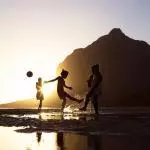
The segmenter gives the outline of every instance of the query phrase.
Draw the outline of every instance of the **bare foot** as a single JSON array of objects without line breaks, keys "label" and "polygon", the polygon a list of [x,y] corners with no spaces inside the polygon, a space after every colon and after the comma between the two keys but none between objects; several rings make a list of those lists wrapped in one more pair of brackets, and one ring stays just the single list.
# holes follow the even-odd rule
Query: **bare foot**
[{"label": "bare foot", "polygon": [[86,108],[84,107],[78,109],[81,111],[86,111]]}]

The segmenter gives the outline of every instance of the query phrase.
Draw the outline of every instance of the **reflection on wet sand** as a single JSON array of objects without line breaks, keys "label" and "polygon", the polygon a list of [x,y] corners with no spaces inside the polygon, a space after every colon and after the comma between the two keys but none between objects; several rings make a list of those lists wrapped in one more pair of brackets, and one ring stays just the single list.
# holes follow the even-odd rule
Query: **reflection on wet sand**
[{"label": "reflection on wet sand", "polygon": [[57,145],[59,146],[60,150],[64,150],[64,140],[63,133],[62,132],[58,132],[57,135]]},{"label": "reflection on wet sand", "polygon": [[43,113],[21,115],[5,114],[0,114],[0,150],[63,150],[121,150],[142,150],[150,147],[150,113],[142,114],[144,113],[104,113],[99,116],[95,116],[91,114],[86,113],[86,114],[83,113],[81,114],[77,112],[73,113],[47,112],[41,112]]},{"label": "reflection on wet sand", "polygon": [[101,137],[99,136],[89,135],[88,138],[87,142],[88,146],[89,149],[92,150],[100,150],[101,148]]},{"label": "reflection on wet sand", "polygon": [[18,150],[16,149],[23,150],[134,150],[134,149],[138,150],[149,149],[150,147],[150,136],[144,136],[136,135],[138,136],[116,135],[97,135],[87,134],[89,135],[84,134],[66,133],[62,131],[56,132],[48,132],[50,133],[42,132],[37,132],[35,136],[35,133],[27,133],[29,134],[23,133],[18,133],[14,131],[13,132],[14,128],[10,127],[0,127],[0,140],[1,138],[0,150]]},{"label": "reflection on wet sand", "polygon": [[41,140],[42,132],[41,131],[37,131],[36,133],[37,141],[39,144]]},{"label": "reflection on wet sand", "polygon": [[[42,134],[42,131],[38,130],[40,131],[36,131],[37,142],[40,143]],[[40,120],[38,125],[38,129],[41,129],[42,127],[42,120],[41,122],[42,118],[41,114],[39,114],[39,120]]]}]

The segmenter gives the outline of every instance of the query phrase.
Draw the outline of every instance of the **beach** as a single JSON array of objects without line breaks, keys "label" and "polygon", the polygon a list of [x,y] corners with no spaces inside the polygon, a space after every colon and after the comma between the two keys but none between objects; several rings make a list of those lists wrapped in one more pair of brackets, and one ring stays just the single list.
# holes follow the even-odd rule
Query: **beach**
[{"label": "beach", "polygon": [[[13,145],[14,142],[19,140],[23,146],[19,149],[32,149],[30,150],[39,149],[43,149],[45,146],[44,150],[49,149],[60,149],[73,150],[77,149],[94,150],[103,149],[101,150],[120,149],[142,149],[147,146],[150,147],[149,138],[150,140],[150,113],[149,108],[133,108],[135,109],[127,108],[122,109],[110,108],[104,108],[100,112],[100,116],[95,116],[93,112],[89,111],[83,113],[78,111],[72,112],[66,112],[62,114],[58,109],[53,110],[49,109],[43,109],[40,114],[36,109],[0,109],[0,135],[1,141],[5,140],[5,143],[10,143],[10,136],[17,137],[12,139],[12,145],[10,149],[7,144],[2,144],[0,147],[0,149],[5,150],[12,150]],[[31,140],[24,141],[24,136]],[[54,147],[50,148],[50,147],[52,142]],[[34,148],[37,146],[39,148]]]}]

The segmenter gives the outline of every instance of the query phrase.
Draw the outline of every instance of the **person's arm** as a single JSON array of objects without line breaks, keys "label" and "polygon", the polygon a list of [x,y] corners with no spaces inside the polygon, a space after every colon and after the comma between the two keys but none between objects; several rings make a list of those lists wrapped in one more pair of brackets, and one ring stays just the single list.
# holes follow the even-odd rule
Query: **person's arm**
[{"label": "person's arm", "polygon": [[93,76],[92,74],[87,81],[88,87],[90,88],[92,84]]},{"label": "person's arm", "polygon": [[89,96],[90,97],[93,92],[98,86],[100,84],[102,80],[102,76],[101,75],[97,77],[97,82],[96,80],[95,84],[93,84],[91,88],[87,94],[87,96]]},{"label": "person's arm", "polygon": [[56,78],[48,81],[44,81],[44,83],[54,82],[54,81],[58,80],[59,77]]},{"label": "person's arm", "polygon": [[64,82],[64,87],[68,89],[72,90],[72,87],[67,86]]},{"label": "person's arm", "polygon": [[36,85],[36,89],[38,90],[42,89],[41,88],[38,84],[37,82]]}]

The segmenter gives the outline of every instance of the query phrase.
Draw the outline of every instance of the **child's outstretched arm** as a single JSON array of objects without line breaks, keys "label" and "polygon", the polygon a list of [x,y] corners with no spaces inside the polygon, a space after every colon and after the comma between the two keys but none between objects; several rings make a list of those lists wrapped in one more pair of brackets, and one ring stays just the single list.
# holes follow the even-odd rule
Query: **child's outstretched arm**
[{"label": "child's outstretched arm", "polygon": [[48,81],[44,81],[44,83],[54,82],[54,81],[58,80],[59,77],[56,78]]}]

